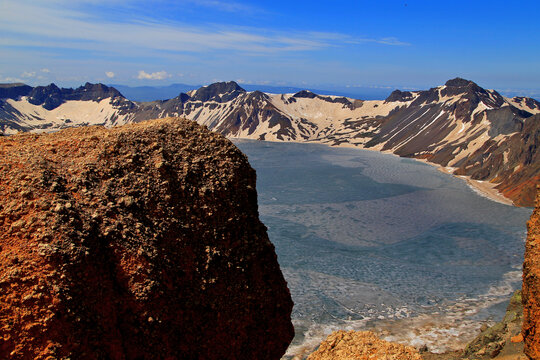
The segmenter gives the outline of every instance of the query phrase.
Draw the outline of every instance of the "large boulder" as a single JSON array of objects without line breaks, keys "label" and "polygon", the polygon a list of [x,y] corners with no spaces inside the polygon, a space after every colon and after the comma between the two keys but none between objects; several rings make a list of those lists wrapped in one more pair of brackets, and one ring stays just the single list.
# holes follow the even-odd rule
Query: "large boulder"
[{"label": "large boulder", "polygon": [[249,165],[246,157],[229,141],[190,121],[173,118],[129,125],[108,130],[100,127],[70,129],[47,135],[26,134],[0,138],[0,359],[279,359],[294,336],[290,318],[292,301],[264,226],[258,217],[255,171]]},{"label": "large boulder", "polygon": [[522,299],[524,307],[524,314],[522,332],[525,344],[525,354],[531,359],[540,359],[540,188],[537,188],[536,206],[532,215],[527,225],[528,233],[526,244],[524,264],[523,267],[523,276]]}]

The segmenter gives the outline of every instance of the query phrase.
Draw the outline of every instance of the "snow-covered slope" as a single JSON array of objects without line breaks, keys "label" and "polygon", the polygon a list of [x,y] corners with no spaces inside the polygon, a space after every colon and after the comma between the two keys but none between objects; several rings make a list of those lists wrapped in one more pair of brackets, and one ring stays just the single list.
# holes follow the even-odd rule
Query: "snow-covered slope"
[{"label": "snow-covered slope", "polygon": [[66,127],[97,125],[113,126],[127,123],[133,121],[138,105],[127,100],[116,90],[100,84],[88,84],[76,89],[61,89],[52,84],[48,86],[32,88],[27,86],[17,84],[9,88],[10,91],[0,91],[0,130],[5,134],[12,134],[20,131],[33,132],[53,131]]},{"label": "snow-covered slope", "polygon": [[96,125],[112,126],[126,124],[133,116],[133,114],[119,114],[122,112],[111,103],[111,99],[107,98],[100,101],[87,101],[75,100],[67,101],[55,109],[49,110],[44,109],[42,106],[29,103],[27,98],[23,98],[18,101],[10,99],[6,100],[7,106],[11,107],[12,111],[19,114],[16,121],[16,126],[6,126],[4,133],[9,134],[16,133],[19,129],[37,132],[54,130],[66,127]]}]

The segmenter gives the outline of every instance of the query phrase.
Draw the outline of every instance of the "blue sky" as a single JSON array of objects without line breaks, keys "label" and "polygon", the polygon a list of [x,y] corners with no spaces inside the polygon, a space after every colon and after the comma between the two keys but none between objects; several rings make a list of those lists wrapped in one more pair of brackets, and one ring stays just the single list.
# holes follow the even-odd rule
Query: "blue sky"
[{"label": "blue sky", "polygon": [[0,82],[22,81],[34,85],[52,82],[65,86],[77,86],[87,81],[136,85],[164,85],[172,83],[205,84],[221,80],[235,80],[240,82],[317,88],[378,86],[404,89],[433,87],[457,76],[470,79],[485,87],[531,94],[540,94],[540,31],[537,25],[540,1],[402,1],[286,1],[140,0],[0,0]]}]

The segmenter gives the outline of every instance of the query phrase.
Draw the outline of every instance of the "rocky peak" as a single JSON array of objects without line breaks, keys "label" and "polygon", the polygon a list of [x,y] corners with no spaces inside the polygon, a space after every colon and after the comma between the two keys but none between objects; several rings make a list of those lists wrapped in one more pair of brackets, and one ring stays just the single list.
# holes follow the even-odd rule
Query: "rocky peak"
[{"label": "rocky peak", "polygon": [[209,101],[223,102],[227,102],[246,92],[247,91],[240,87],[237,83],[233,81],[223,82],[214,83],[210,85],[202,87],[195,91],[192,96],[190,100],[196,101],[200,101],[204,102]]},{"label": "rocky peak", "polygon": [[35,105],[42,105],[46,110],[51,110],[59,106],[66,101],[70,100],[93,101],[100,101],[106,98],[112,98],[123,97],[121,93],[113,87],[109,87],[103,84],[92,84],[87,82],[85,85],[76,89],[68,88],[60,88],[53,83],[47,86],[39,86],[32,89],[28,96],[28,101]]},{"label": "rocky peak", "polygon": [[490,107],[495,108],[501,107],[505,102],[503,97],[497,92],[493,90],[487,90],[479,86],[472,81],[460,78],[457,78],[446,81],[445,88],[441,90],[441,96],[454,96],[461,95],[468,100],[472,101],[475,105],[481,102]]},{"label": "rocky peak", "polygon": [[[444,87],[431,88],[425,91],[420,91],[418,97],[413,103],[413,105],[419,105],[437,102],[443,97],[450,96],[448,97],[461,96],[468,101],[466,113],[471,113],[481,100],[481,98],[489,98],[489,93],[473,82],[459,77],[447,81]],[[504,101],[501,96],[501,106]],[[494,102],[491,98],[489,101]]]},{"label": "rocky peak", "polygon": [[448,80],[445,85],[446,94],[451,95],[455,95],[459,94],[466,93],[486,94],[488,92],[482,88],[472,81],[457,77],[459,78]]},{"label": "rocky peak", "polygon": [[63,97],[62,90],[53,83],[46,86],[40,86],[36,87],[30,92],[28,96],[28,100],[31,104],[38,105],[42,105],[46,110],[51,110],[59,106],[64,102]]},{"label": "rocky peak", "polygon": [[409,101],[413,99],[413,94],[409,91],[405,91],[395,90],[385,99],[385,103],[392,102],[405,102]]},{"label": "rocky peak", "polygon": [[246,99],[246,101],[251,100],[259,100],[270,101],[270,99],[268,95],[266,93],[256,90],[257,91],[250,92]]},{"label": "rocky peak", "polygon": [[116,89],[105,85],[100,83],[96,84],[92,84],[87,82],[85,85],[78,88],[74,90],[68,91],[72,89],[64,89],[64,94],[67,99],[72,100],[95,101],[99,101],[105,98],[123,97],[121,93]]},{"label": "rocky peak", "polygon": [[318,97],[318,95],[308,90],[302,90],[293,95],[293,97],[298,98],[310,98],[312,99]]},{"label": "rocky peak", "polygon": [[456,78],[448,80],[445,84],[445,86],[450,87],[461,87],[478,86],[477,84],[472,81],[468,80],[458,77],[456,77]]}]

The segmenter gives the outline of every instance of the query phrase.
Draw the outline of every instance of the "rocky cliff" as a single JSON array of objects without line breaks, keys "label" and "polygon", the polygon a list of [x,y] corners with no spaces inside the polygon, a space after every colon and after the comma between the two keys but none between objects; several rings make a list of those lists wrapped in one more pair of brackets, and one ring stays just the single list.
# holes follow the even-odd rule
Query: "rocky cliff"
[{"label": "rocky cliff", "polygon": [[539,186],[536,201],[536,207],[527,225],[528,233],[526,244],[524,265],[523,266],[523,281],[522,294],[524,308],[524,312],[522,333],[524,338],[525,346],[525,354],[532,360],[540,359],[540,188]]},{"label": "rocky cliff", "polygon": [[190,120],[165,119],[108,129],[97,127],[70,129],[46,135],[25,134],[0,138],[0,359],[279,359],[294,336],[290,318],[292,301],[264,226],[258,219],[255,173],[242,153],[226,139],[205,129]]}]

